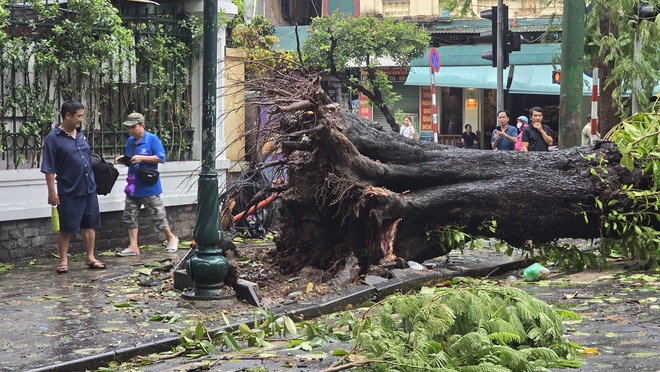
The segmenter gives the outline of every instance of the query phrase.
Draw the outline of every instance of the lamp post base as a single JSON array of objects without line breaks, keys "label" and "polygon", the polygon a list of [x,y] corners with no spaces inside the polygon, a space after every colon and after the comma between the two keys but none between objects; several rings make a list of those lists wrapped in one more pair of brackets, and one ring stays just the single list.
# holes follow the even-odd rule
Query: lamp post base
[{"label": "lamp post base", "polygon": [[228,294],[225,289],[224,280],[227,275],[229,264],[227,260],[222,254],[222,250],[201,251],[198,249],[186,264],[186,271],[194,283],[193,288],[189,291],[182,294],[182,298],[201,300],[214,300],[231,298],[235,294]]}]

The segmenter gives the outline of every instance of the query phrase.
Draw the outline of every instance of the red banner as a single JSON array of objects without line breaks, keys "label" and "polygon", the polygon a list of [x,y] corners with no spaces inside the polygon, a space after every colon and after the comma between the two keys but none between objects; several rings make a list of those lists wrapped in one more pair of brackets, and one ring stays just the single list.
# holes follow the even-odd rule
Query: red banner
[{"label": "red banner", "polygon": [[432,98],[431,87],[421,86],[420,89],[420,97],[421,95],[420,104],[420,131],[432,131]]},{"label": "red banner", "polygon": [[369,99],[365,96],[363,94],[359,94],[359,116],[364,118],[368,120],[372,120],[372,108],[370,104],[369,106]]}]

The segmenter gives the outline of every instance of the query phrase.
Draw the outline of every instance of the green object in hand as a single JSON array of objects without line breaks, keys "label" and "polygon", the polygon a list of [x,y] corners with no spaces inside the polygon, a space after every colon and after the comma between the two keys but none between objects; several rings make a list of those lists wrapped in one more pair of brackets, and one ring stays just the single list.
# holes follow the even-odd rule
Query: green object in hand
[{"label": "green object in hand", "polygon": [[55,232],[59,232],[60,230],[59,215],[58,210],[56,207],[52,207],[51,217],[52,227],[52,231]]}]

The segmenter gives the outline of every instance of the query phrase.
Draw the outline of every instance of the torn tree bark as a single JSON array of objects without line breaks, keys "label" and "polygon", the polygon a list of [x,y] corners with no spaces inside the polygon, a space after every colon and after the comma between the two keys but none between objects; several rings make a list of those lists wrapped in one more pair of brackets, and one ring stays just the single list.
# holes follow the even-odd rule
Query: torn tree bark
[{"label": "torn tree bark", "polygon": [[[619,165],[620,154],[614,143],[604,142],[594,148],[582,147],[544,153],[529,153],[463,149],[408,139],[395,133],[375,130],[367,121],[332,104],[323,92],[317,76],[301,75],[285,81],[262,80],[251,88],[261,87],[273,114],[264,128],[261,138],[265,138],[284,154],[289,182],[281,195],[280,222],[281,235],[277,241],[278,252],[287,270],[293,271],[308,265],[326,269],[352,253],[357,257],[363,270],[385,258],[394,256],[418,261],[447,254],[449,249],[437,244],[434,238],[438,228],[456,224],[472,235],[494,236],[516,246],[528,240],[547,242],[561,237],[590,238],[599,237],[599,214],[595,206],[595,197],[605,200],[620,198],[618,191],[624,183],[647,189],[649,180],[639,171],[630,172]],[[282,84],[289,87],[287,97],[267,95],[269,84]],[[481,228],[485,221],[498,221],[495,235]]]}]

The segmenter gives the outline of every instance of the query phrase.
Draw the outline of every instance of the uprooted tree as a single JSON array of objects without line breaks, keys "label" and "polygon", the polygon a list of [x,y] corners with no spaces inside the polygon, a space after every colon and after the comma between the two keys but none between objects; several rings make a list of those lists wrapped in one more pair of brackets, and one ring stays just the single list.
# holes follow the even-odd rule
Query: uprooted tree
[{"label": "uprooted tree", "polygon": [[[268,141],[271,151],[280,151],[283,157],[275,163],[262,165],[286,167],[287,182],[273,188],[281,194],[280,236],[277,240],[277,253],[287,271],[293,271],[309,265],[325,269],[336,267],[352,254],[357,258],[363,271],[382,260],[396,257],[418,261],[447,254],[451,246],[442,244],[441,234],[449,227],[456,227],[468,234],[497,237],[515,247],[529,241],[541,243],[564,237],[591,238],[622,232],[608,222],[608,210],[632,211],[642,208],[622,190],[655,191],[653,172],[640,166],[640,159],[632,159],[621,166],[622,153],[614,142],[605,141],[594,147],[582,147],[542,153],[505,152],[464,149],[404,138],[396,133],[379,130],[372,123],[345,111],[330,101],[321,88],[319,76],[299,70],[288,74],[276,72],[248,82],[248,88],[261,93],[260,103],[268,108],[269,120],[259,128],[260,147]],[[657,232],[657,212],[648,219],[636,219],[638,225]],[[657,194],[651,194],[652,201],[657,203]]]}]

